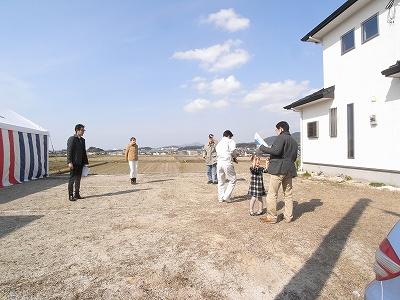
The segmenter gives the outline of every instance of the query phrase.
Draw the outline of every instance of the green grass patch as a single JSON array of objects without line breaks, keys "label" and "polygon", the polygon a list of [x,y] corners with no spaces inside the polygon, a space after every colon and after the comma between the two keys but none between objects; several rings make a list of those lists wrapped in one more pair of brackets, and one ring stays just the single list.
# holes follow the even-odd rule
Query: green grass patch
[{"label": "green grass patch", "polygon": [[373,187],[381,187],[386,185],[383,183],[373,182],[372,181],[369,185]]}]

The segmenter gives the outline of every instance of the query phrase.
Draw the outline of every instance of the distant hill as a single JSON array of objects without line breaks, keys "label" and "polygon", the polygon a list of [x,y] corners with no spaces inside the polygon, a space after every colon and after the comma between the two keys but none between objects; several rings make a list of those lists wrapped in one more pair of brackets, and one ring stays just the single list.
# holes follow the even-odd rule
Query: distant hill
[{"label": "distant hill", "polygon": [[174,145],[162,147],[163,148],[179,148],[196,147],[200,147],[204,145],[205,144],[202,144],[198,142],[194,142],[194,143],[185,144],[181,145]]}]

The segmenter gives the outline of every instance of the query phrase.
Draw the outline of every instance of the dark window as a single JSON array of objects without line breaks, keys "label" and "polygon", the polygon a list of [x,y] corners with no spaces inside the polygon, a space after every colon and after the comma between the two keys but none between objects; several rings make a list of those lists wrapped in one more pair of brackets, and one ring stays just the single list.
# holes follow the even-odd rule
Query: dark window
[{"label": "dark window", "polygon": [[374,15],[363,23],[362,24],[362,41],[363,43],[373,38],[378,35],[378,15]]},{"label": "dark window", "polygon": [[353,159],[355,158],[354,143],[354,104],[348,104],[347,107],[347,141],[348,147],[347,145],[348,153],[348,157],[349,159]]},{"label": "dark window", "polygon": [[355,48],[354,31],[354,29],[353,29],[341,37],[341,40],[342,54],[344,54],[349,51]]},{"label": "dark window", "polygon": [[329,111],[329,119],[330,126],[329,130],[330,134],[330,137],[337,137],[337,108],[331,108]]},{"label": "dark window", "polygon": [[318,138],[318,122],[316,121],[312,122],[307,123],[307,137],[310,138]]}]

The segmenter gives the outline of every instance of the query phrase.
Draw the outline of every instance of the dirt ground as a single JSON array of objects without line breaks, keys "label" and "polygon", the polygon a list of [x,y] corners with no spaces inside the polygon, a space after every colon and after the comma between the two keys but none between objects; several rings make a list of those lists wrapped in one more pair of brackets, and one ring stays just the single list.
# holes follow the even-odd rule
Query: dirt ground
[{"label": "dirt ground", "polygon": [[[363,299],[365,286],[374,278],[373,267],[375,249],[400,217],[400,195],[399,191],[379,190],[357,181],[336,182],[325,178],[309,179],[298,177],[294,180],[294,219],[292,223],[263,224],[258,217],[249,216],[249,199],[247,193],[249,182],[248,162],[241,161],[237,167],[238,179],[233,195],[233,203],[217,203],[217,185],[206,184],[205,165],[190,165],[185,161],[174,164],[170,162],[157,163],[159,170],[146,171],[147,163],[139,161],[138,185],[130,185],[127,167],[113,167],[110,163],[92,168],[89,176],[82,179],[81,194],[86,198],[72,203],[67,200],[67,175],[63,174],[0,189],[0,299],[308,299]],[[267,188],[270,175],[264,174],[264,180]],[[282,208],[282,194],[279,194],[278,208]]]}]

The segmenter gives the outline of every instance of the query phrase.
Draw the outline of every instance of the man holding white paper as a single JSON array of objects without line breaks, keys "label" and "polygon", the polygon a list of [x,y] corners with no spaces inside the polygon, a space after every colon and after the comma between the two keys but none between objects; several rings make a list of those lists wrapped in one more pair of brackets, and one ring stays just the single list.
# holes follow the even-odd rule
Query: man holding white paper
[{"label": "man holding white paper", "polygon": [[281,121],[276,124],[276,129],[277,137],[270,148],[263,145],[259,146],[259,150],[270,155],[270,162],[268,172],[271,176],[270,179],[268,192],[266,200],[267,212],[267,216],[264,218],[260,218],[260,221],[273,224],[278,221],[277,208],[276,210],[278,190],[282,186],[285,204],[283,218],[287,223],[291,222],[293,215],[292,184],[292,178],[297,176],[296,168],[294,163],[297,158],[298,145],[294,138],[290,135],[289,128],[289,124],[285,121]]},{"label": "man holding white paper", "polygon": [[68,185],[69,201],[75,201],[78,199],[84,199],[80,194],[80,184],[82,175],[82,171],[84,166],[88,165],[88,159],[85,144],[85,140],[83,137],[85,130],[84,125],[78,123],[75,127],[75,134],[68,139],[67,144],[67,163],[70,170],[70,175]]}]

